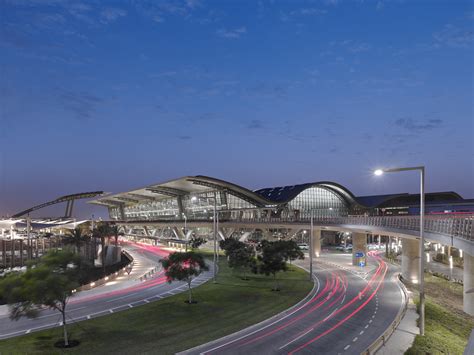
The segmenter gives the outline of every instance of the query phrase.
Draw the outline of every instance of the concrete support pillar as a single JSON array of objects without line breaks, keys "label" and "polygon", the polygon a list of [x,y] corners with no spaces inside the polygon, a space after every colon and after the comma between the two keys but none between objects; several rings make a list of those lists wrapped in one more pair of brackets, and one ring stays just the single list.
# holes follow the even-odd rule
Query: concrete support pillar
[{"label": "concrete support pillar", "polygon": [[419,240],[408,239],[406,238],[402,238],[402,262],[401,266],[403,279],[409,282],[413,283],[418,284],[419,280],[420,270],[420,251]]},{"label": "concrete support pillar", "polygon": [[[367,245],[367,237],[365,233],[352,233],[352,243],[353,247],[352,256],[352,264],[356,266],[365,266],[366,265]],[[360,263],[363,263],[363,265],[360,265]]]},{"label": "concrete support pillar", "polygon": [[313,256],[318,257],[320,256],[321,252],[321,229],[318,229],[314,228],[313,230],[312,241],[313,251],[312,249],[313,255]]},{"label": "concrete support pillar", "polygon": [[252,233],[254,231],[249,231],[245,232],[240,236],[239,241],[244,242],[246,242]]},{"label": "concrete support pillar", "polygon": [[464,257],[463,286],[464,287],[463,292],[463,311],[470,315],[474,317],[474,257],[466,253],[462,256]]}]

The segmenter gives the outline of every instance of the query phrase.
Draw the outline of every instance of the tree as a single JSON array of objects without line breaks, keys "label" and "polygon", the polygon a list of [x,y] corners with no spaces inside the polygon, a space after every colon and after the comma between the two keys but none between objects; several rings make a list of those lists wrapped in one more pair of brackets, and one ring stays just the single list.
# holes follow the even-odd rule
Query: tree
[{"label": "tree", "polygon": [[74,245],[77,254],[80,255],[81,248],[87,240],[89,237],[88,235],[84,234],[82,229],[78,227],[77,227],[72,230],[68,230],[66,236],[68,237],[63,241],[67,244],[69,244]]},{"label": "tree", "polygon": [[304,254],[300,249],[297,243],[293,240],[281,240],[274,243],[279,243],[279,247],[282,249],[285,259],[285,260],[290,261],[290,262],[297,259],[304,259]]},{"label": "tree", "polygon": [[224,240],[221,240],[219,243],[220,248],[225,252],[229,260],[229,256],[232,251],[240,247],[240,242],[236,239],[231,237]]},{"label": "tree", "polygon": [[259,249],[262,253],[257,257],[258,262],[253,269],[253,273],[259,273],[267,275],[272,274],[275,282],[274,291],[279,291],[279,286],[278,281],[276,275],[279,271],[287,271],[286,256],[284,245],[280,242],[272,242],[264,240],[260,243]]},{"label": "tree", "polygon": [[74,253],[68,250],[53,250],[38,260],[30,264],[26,272],[22,274],[11,274],[0,281],[0,298],[4,299],[10,306],[10,318],[16,320],[24,316],[29,317],[36,317],[41,307],[46,307],[59,311],[62,316],[62,321],[65,347],[69,347],[69,342],[67,330],[66,308],[69,297],[72,295],[72,291],[79,286],[79,280],[81,276],[81,258]]},{"label": "tree", "polygon": [[200,237],[192,236],[190,240],[189,241],[190,245],[192,249],[198,249],[202,244],[206,243],[206,239]]},{"label": "tree", "polygon": [[101,259],[102,267],[104,275],[105,275],[106,252],[105,249],[105,238],[110,236],[111,234],[110,226],[106,223],[101,223],[94,229],[93,233],[93,237],[101,240]]},{"label": "tree", "polygon": [[253,247],[242,242],[238,241],[234,248],[233,248],[225,252],[228,257],[228,263],[229,267],[239,270],[243,273],[242,279],[247,280],[246,275],[246,271],[253,268],[255,265],[255,253]]},{"label": "tree", "polygon": [[115,245],[117,248],[118,244],[118,240],[119,236],[123,236],[124,234],[124,233],[119,231],[119,227],[116,225],[114,224],[110,226],[109,232],[114,236],[115,240]]},{"label": "tree", "polygon": [[202,255],[191,252],[179,253],[181,252],[175,252],[160,261],[165,269],[165,275],[169,283],[175,280],[182,281],[186,281],[188,286],[188,304],[194,303],[191,285],[193,278],[199,276],[204,271],[209,270]]}]

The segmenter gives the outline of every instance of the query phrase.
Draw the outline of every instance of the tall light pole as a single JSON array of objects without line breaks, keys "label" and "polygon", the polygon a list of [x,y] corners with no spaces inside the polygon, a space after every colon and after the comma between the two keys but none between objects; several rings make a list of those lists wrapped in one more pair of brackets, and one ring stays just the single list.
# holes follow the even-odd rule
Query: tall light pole
[{"label": "tall light pole", "polygon": [[185,213],[181,214],[183,215],[184,221],[184,227],[185,243],[185,252],[189,251],[188,250],[188,246],[187,233],[187,218]]},{"label": "tall light pole", "polygon": [[[217,217],[216,219],[217,211],[217,201],[216,196],[214,193],[214,197],[209,197],[205,198],[208,202],[209,204],[209,200],[213,200],[214,201],[213,210],[213,235],[214,243],[213,250],[214,248],[213,263],[214,263],[213,268],[213,283],[216,283],[217,269]],[[191,199],[191,201],[196,201],[198,197],[194,196]]]},{"label": "tall light pole", "polygon": [[214,242],[214,255],[213,262],[214,260],[213,271],[213,283],[216,283],[217,269],[217,221],[216,217],[217,213],[217,206],[216,195],[214,194],[213,200],[214,198],[213,213],[213,226],[214,228],[213,232]]},{"label": "tall light pole", "polygon": [[425,304],[424,281],[424,267],[425,263],[424,252],[424,225],[425,203],[425,190],[424,186],[425,176],[425,166],[420,166],[418,167],[397,168],[385,169],[379,169],[373,172],[375,175],[379,176],[384,173],[406,171],[410,171],[414,170],[420,172],[420,234],[419,232],[420,240],[420,274],[419,278],[420,282],[419,286],[420,302],[420,335],[424,336],[425,322]]},{"label": "tall light pole", "polygon": [[314,247],[313,234],[314,230],[313,219],[313,212],[311,209],[311,215],[310,234],[309,238],[310,240],[309,254],[310,256],[310,274],[309,276],[311,281],[313,277],[313,252]]}]

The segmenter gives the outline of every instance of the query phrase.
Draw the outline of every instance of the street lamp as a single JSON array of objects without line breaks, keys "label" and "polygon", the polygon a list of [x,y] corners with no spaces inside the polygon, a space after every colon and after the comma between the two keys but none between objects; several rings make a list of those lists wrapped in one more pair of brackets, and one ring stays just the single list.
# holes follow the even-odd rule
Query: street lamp
[{"label": "street lamp", "polygon": [[[215,193],[213,197],[208,197],[204,198],[208,201],[209,204],[209,200],[213,200],[214,201],[213,210],[213,231],[214,247],[213,264],[214,262],[213,269],[213,283],[216,283],[217,269],[217,223],[216,219],[217,209],[217,201]],[[191,199],[191,201],[196,201],[198,197],[194,196]]]},{"label": "street lamp", "polygon": [[184,227],[185,243],[185,252],[189,251],[188,250],[188,246],[187,233],[187,217],[185,213],[182,213],[184,220]]},{"label": "street lamp", "polygon": [[420,172],[420,240],[420,277],[419,275],[420,282],[419,286],[420,300],[420,335],[424,336],[425,320],[425,304],[424,281],[424,270],[425,258],[423,257],[424,251],[424,225],[425,203],[425,190],[424,186],[425,174],[425,166],[420,166],[418,167],[397,168],[385,169],[378,169],[374,171],[375,176],[380,176],[385,173],[405,171],[411,171],[415,170]]},{"label": "street lamp", "polygon": [[309,278],[310,276],[310,282],[313,278],[313,254],[314,246],[313,235],[314,231],[313,218],[313,210],[311,210],[311,215],[310,234],[309,238],[310,240],[309,254],[310,256],[310,273]]}]

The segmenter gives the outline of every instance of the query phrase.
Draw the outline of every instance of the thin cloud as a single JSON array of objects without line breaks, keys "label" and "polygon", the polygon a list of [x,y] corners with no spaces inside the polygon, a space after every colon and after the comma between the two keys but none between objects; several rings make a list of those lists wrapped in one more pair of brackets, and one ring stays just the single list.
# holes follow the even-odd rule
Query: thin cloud
[{"label": "thin cloud", "polygon": [[302,8],[291,11],[289,14],[292,16],[305,16],[318,15],[322,15],[327,14],[327,10],[320,9],[316,8]]},{"label": "thin cloud", "polygon": [[237,39],[241,37],[243,35],[247,33],[246,27],[244,26],[239,28],[233,29],[225,29],[223,28],[216,31],[217,36],[224,38],[233,39]]},{"label": "thin cloud", "polygon": [[105,100],[95,95],[85,92],[79,92],[65,91],[60,94],[59,99],[62,106],[66,109],[73,113],[76,118],[80,120],[86,120],[91,118],[96,111],[98,105],[103,104]]},{"label": "thin cloud", "polygon": [[248,123],[247,128],[251,130],[259,130],[264,128],[263,122],[257,119],[254,119]]},{"label": "thin cloud", "polygon": [[433,37],[436,43],[435,46],[440,46],[444,45],[452,47],[462,48],[466,48],[472,45],[474,41],[474,31],[461,29],[457,27],[450,24],[446,24],[442,30],[433,34]]},{"label": "thin cloud", "polygon": [[432,119],[421,121],[414,120],[410,118],[400,118],[395,121],[395,125],[399,127],[408,131],[426,132],[438,128],[442,125],[443,121],[439,119]]},{"label": "thin cloud", "polygon": [[101,22],[107,24],[115,21],[121,17],[124,17],[128,14],[125,10],[117,8],[107,8],[101,11]]}]

